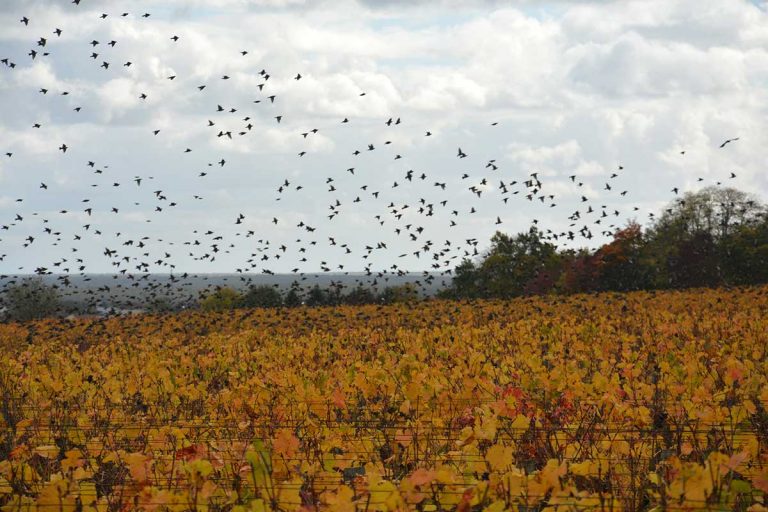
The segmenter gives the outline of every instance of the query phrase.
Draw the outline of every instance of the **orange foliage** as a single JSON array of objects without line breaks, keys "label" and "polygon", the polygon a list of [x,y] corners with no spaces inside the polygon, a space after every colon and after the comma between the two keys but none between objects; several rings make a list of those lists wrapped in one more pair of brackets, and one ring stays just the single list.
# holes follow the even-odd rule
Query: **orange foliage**
[{"label": "orange foliage", "polygon": [[742,290],[615,294],[468,303],[436,302],[421,304],[280,310],[250,310],[104,319],[48,320],[31,325],[0,325],[0,507],[4,511],[116,512],[121,510],[232,512],[279,510],[383,511],[632,510],[762,509],[768,488],[768,287]]}]

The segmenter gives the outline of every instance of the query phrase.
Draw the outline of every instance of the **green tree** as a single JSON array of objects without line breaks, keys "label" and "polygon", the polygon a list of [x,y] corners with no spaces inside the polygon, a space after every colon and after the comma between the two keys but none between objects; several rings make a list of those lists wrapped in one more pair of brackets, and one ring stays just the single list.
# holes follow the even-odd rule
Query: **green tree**
[{"label": "green tree", "polygon": [[559,255],[555,246],[543,238],[543,234],[535,227],[531,227],[528,232],[520,233],[514,237],[498,232],[492,237],[490,250],[480,265],[478,270],[479,278],[478,283],[480,296],[489,297],[512,297],[526,294],[528,286],[543,272],[552,273],[552,278],[555,282],[560,268],[561,268]]},{"label": "green tree", "polygon": [[[646,261],[650,261],[655,272],[651,278],[653,287],[660,288],[669,287],[710,286],[729,281],[724,269],[727,265],[726,254],[723,249],[730,237],[745,227],[758,225],[765,213],[765,207],[750,194],[731,188],[708,187],[696,192],[690,192],[667,206],[646,235],[647,242],[643,250]],[[735,246],[730,246],[730,257],[735,257]]]},{"label": "green tree", "polygon": [[412,283],[406,283],[401,285],[388,287],[382,293],[381,299],[385,304],[402,303],[415,302],[419,300],[420,296],[417,287]]},{"label": "green tree", "polygon": [[656,237],[663,236],[673,236],[679,239],[689,237],[702,232],[709,234],[714,240],[718,240],[732,232],[735,227],[743,225],[748,225],[760,220],[765,209],[752,195],[733,188],[723,188],[711,186],[695,192],[688,192],[681,198],[668,205],[657,220],[652,232]]},{"label": "green tree", "polygon": [[179,308],[173,304],[172,300],[168,297],[160,296],[152,299],[145,303],[145,308],[148,312],[155,313],[168,313],[173,312],[178,310]]},{"label": "green tree", "polygon": [[203,310],[210,311],[222,311],[236,308],[238,306],[241,296],[236,290],[228,287],[218,287],[214,292],[203,298],[200,302],[200,306]]},{"label": "green tree", "polygon": [[52,316],[60,310],[60,296],[57,289],[53,286],[46,285],[40,278],[23,279],[20,283],[9,286],[6,290],[4,301],[6,308],[6,316],[9,320],[22,322]]},{"label": "green tree", "polygon": [[343,284],[339,283],[332,282],[328,289],[325,290],[325,304],[330,305],[338,305],[343,303],[344,297],[342,293]]},{"label": "green tree", "polygon": [[297,307],[302,305],[302,300],[298,292],[295,287],[291,287],[287,293],[285,297],[283,302],[286,307]]},{"label": "green tree", "polygon": [[317,284],[312,287],[308,293],[306,304],[310,306],[320,306],[328,304],[328,296],[327,292],[323,290]]},{"label": "green tree", "polygon": [[252,308],[271,308],[283,306],[283,300],[281,295],[275,287],[267,285],[262,285],[258,286],[251,286],[247,292],[239,299],[239,307]]},{"label": "green tree", "polygon": [[450,286],[438,294],[442,298],[456,299],[469,298],[478,298],[481,294],[478,284],[479,277],[477,268],[471,259],[465,258],[453,271],[453,278]]},{"label": "green tree", "polygon": [[370,304],[375,302],[376,298],[372,291],[362,285],[358,285],[358,286],[345,295],[343,299],[343,303],[354,305]]},{"label": "green tree", "polygon": [[720,251],[723,268],[723,272],[728,283],[738,285],[764,283],[768,282],[768,215],[760,222],[739,226],[720,242]]},{"label": "green tree", "polygon": [[724,283],[718,253],[718,242],[711,234],[701,230],[681,240],[676,245],[675,250],[670,256],[667,263],[670,276],[671,287],[679,288],[708,286],[714,286]]}]

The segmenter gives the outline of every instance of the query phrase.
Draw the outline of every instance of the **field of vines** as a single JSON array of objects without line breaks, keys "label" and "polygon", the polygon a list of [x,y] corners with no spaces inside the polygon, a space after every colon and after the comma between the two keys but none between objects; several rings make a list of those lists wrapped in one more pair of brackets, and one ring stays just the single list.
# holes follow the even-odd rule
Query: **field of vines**
[{"label": "field of vines", "polygon": [[458,512],[768,510],[768,287],[743,289],[528,298],[502,302],[432,302],[382,306],[241,310],[219,313],[186,312],[178,315],[61,319],[0,326],[0,507],[4,512],[231,511],[454,511]]}]

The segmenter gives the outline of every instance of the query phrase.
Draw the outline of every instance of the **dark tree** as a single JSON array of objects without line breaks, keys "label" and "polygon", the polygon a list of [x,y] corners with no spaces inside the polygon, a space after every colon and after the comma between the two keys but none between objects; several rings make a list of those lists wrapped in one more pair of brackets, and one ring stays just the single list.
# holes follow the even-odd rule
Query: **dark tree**
[{"label": "dark tree", "polygon": [[55,315],[60,311],[60,295],[55,287],[47,285],[40,278],[30,278],[8,287],[5,294],[4,300],[6,308],[6,317],[10,320],[23,322]]},{"label": "dark tree", "polygon": [[376,302],[376,296],[369,288],[359,285],[344,296],[343,301],[345,304],[356,305],[371,304]]},{"label": "dark tree", "polygon": [[635,221],[615,232],[611,241],[594,250],[584,249],[559,251],[534,227],[527,232],[512,236],[497,232],[491,240],[491,246],[478,263],[466,259],[454,269],[454,278],[450,287],[440,295],[447,298],[505,298],[530,294],[624,291],[659,288],[768,283],[768,215],[764,206],[749,194],[730,188],[710,187],[688,194],[670,204],[646,232]]},{"label": "dark tree", "polygon": [[284,298],[283,302],[286,307],[297,307],[302,305],[302,301],[300,296],[298,292],[295,287],[291,287],[291,289],[287,293]]},{"label": "dark tree", "polygon": [[320,306],[328,304],[328,294],[317,285],[315,285],[308,293],[306,304],[310,306]]},{"label": "dark tree", "polygon": [[259,286],[251,286],[245,294],[239,299],[239,306],[245,308],[271,308],[283,306],[283,300],[281,295],[275,287],[267,285],[261,285]]}]

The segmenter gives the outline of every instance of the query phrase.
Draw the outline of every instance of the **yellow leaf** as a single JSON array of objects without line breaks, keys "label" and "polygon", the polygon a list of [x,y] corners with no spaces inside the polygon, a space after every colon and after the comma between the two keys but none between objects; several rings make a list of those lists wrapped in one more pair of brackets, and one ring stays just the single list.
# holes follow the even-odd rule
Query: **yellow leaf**
[{"label": "yellow leaf", "polygon": [[514,447],[510,446],[504,446],[500,444],[495,444],[489,448],[485,458],[489,465],[492,471],[500,471],[505,469],[514,463]]},{"label": "yellow leaf", "polygon": [[342,409],[346,409],[346,402],[344,394],[342,390],[337,386],[332,393],[332,402],[337,408]]},{"label": "yellow leaf", "polygon": [[371,498],[370,505],[372,510],[392,511],[397,509],[400,502],[400,496],[397,487],[390,481],[380,480],[375,486],[371,486],[370,491]]},{"label": "yellow leaf", "polygon": [[204,478],[210,475],[213,471],[213,467],[211,463],[207,460],[203,459],[197,459],[186,464],[185,468],[191,475],[195,476],[199,476]]},{"label": "yellow leaf", "polygon": [[456,476],[454,472],[449,469],[444,467],[436,471],[435,480],[441,483],[452,483],[456,481]]},{"label": "yellow leaf", "polygon": [[141,453],[137,452],[126,455],[126,461],[131,477],[135,482],[140,483],[147,481],[148,470],[151,463],[151,458]]},{"label": "yellow leaf", "polygon": [[60,451],[58,447],[54,445],[43,445],[35,448],[33,452],[46,458],[52,459],[58,457]]},{"label": "yellow leaf", "polygon": [[41,492],[36,502],[37,506],[44,510],[56,510],[62,512],[74,512],[76,505],[75,497],[69,493],[67,480],[53,480]]},{"label": "yellow leaf", "polygon": [[569,470],[571,474],[578,476],[588,477],[589,476],[597,475],[597,466],[594,461],[588,460],[584,461],[570,464]]},{"label": "yellow leaf", "polygon": [[354,500],[354,490],[345,485],[341,485],[335,493],[329,495],[325,498],[330,510],[333,512],[353,512],[357,509]]},{"label": "yellow leaf", "polygon": [[560,490],[560,482],[559,478],[567,472],[567,466],[565,462],[561,464],[555,459],[550,459],[542,470],[540,475],[542,483],[543,483],[550,489]]},{"label": "yellow leaf", "polygon": [[515,419],[512,424],[512,429],[522,431],[528,431],[530,424],[530,418],[524,415],[518,415]]},{"label": "yellow leaf", "polygon": [[756,488],[764,492],[764,493],[768,493],[768,467],[765,467],[761,472],[755,475],[752,479],[752,485]]},{"label": "yellow leaf", "polygon": [[277,501],[281,509],[286,510],[296,510],[301,504],[300,490],[303,482],[299,479],[295,479],[289,481],[283,482],[278,485],[278,492]]},{"label": "yellow leaf", "polygon": [[260,499],[255,499],[250,502],[249,506],[251,512],[270,512],[264,500],[259,498]]},{"label": "yellow leaf", "polygon": [[70,449],[65,454],[65,458],[61,462],[61,468],[63,472],[67,472],[73,468],[79,468],[84,464],[84,460],[82,458],[82,452],[78,449]]},{"label": "yellow leaf", "polygon": [[426,485],[432,482],[436,477],[435,471],[428,470],[421,468],[416,470],[412,473],[408,479],[414,486],[419,486]]},{"label": "yellow leaf", "polygon": [[5,495],[10,494],[14,491],[13,490],[10,484],[6,479],[1,476],[0,477],[0,495]]},{"label": "yellow leaf", "polygon": [[496,501],[491,504],[483,509],[483,512],[504,512],[506,509],[506,505],[504,501]]},{"label": "yellow leaf", "polygon": [[279,455],[286,458],[292,458],[299,449],[300,443],[299,439],[288,429],[282,429],[275,438],[273,444],[273,449],[276,455]]},{"label": "yellow leaf", "polygon": [[74,470],[72,475],[73,479],[77,481],[88,479],[93,477],[93,471],[79,467]]},{"label": "yellow leaf", "polygon": [[91,482],[78,482],[80,500],[84,506],[95,505],[97,500],[97,491],[95,483]]}]

